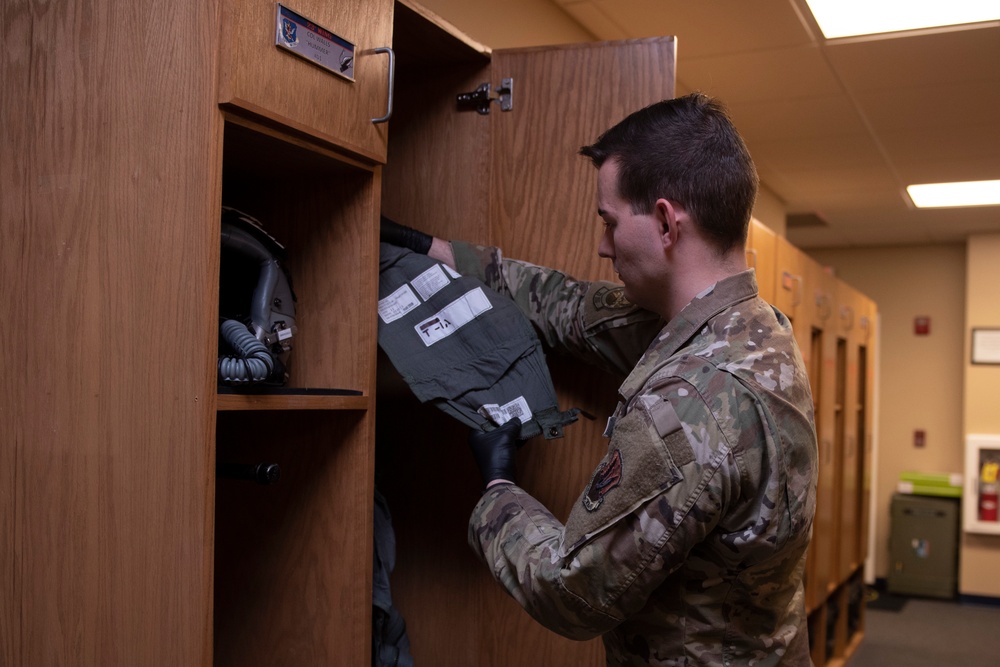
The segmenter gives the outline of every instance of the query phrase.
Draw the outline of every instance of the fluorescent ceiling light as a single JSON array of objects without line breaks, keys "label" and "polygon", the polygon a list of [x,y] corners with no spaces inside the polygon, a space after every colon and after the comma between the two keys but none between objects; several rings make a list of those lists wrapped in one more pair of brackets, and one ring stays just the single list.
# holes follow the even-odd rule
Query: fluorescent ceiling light
[{"label": "fluorescent ceiling light", "polygon": [[915,206],[922,208],[977,206],[1000,205],[1000,180],[982,181],[911,185],[907,187],[907,191]]},{"label": "fluorescent ceiling light", "polygon": [[842,37],[872,34],[1000,20],[1000,3],[996,0],[805,0],[827,40]]}]

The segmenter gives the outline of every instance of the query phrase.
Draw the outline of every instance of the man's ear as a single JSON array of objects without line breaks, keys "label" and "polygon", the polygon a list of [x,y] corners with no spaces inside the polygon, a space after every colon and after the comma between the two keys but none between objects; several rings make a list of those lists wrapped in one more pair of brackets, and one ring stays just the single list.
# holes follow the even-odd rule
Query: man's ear
[{"label": "man's ear", "polygon": [[662,198],[655,201],[654,210],[658,222],[660,226],[660,233],[664,248],[672,247],[677,243],[679,231],[678,220],[680,212],[678,203]]}]

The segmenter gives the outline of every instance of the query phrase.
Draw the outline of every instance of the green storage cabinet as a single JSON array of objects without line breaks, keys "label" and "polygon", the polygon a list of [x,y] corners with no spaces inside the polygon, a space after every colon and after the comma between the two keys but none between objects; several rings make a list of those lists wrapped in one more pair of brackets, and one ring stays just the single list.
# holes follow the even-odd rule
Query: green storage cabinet
[{"label": "green storage cabinet", "polygon": [[889,593],[954,599],[957,587],[959,499],[902,494],[898,493],[893,496],[891,504],[890,570],[887,583]]}]

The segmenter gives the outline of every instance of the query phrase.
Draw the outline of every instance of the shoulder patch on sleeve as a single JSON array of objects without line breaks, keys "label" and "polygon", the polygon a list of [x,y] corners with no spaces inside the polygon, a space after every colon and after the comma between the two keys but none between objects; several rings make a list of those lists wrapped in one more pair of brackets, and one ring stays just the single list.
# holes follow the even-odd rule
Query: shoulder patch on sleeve
[{"label": "shoulder patch on sleeve", "polygon": [[[583,493],[573,507],[566,523],[564,548],[572,550],[590,536],[608,527],[646,501],[674,485],[680,480],[680,474],[668,451],[665,439],[660,436],[644,404],[636,404],[630,412],[618,420],[606,455],[596,469]],[[678,429],[674,434],[687,442],[683,430]]]},{"label": "shoulder patch on sleeve", "polygon": [[586,327],[592,327],[607,321],[615,321],[623,318],[628,319],[637,318],[641,320],[652,319],[659,320],[658,316],[642,309],[627,299],[624,295],[624,288],[619,285],[598,281],[587,285],[587,293],[582,302],[583,322]]},{"label": "shoulder patch on sleeve", "polygon": [[595,511],[599,508],[607,494],[621,483],[623,467],[621,449],[615,449],[599,467],[592,477],[588,486],[582,498],[583,505],[589,511]]},{"label": "shoulder patch on sleeve", "polygon": [[592,296],[593,306],[595,311],[608,310],[623,310],[631,308],[632,304],[624,295],[624,286],[601,286]]}]

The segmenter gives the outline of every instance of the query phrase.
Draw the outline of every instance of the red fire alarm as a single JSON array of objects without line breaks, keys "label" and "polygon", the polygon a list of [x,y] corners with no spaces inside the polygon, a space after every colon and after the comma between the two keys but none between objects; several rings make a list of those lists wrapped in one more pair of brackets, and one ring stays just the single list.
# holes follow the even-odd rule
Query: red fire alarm
[{"label": "red fire alarm", "polygon": [[923,429],[919,429],[914,431],[914,448],[923,448],[926,443],[926,433]]},{"label": "red fire alarm", "polygon": [[930,316],[919,316],[914,318],[914,330],[916,335],[929,335],[930,331]]}]

